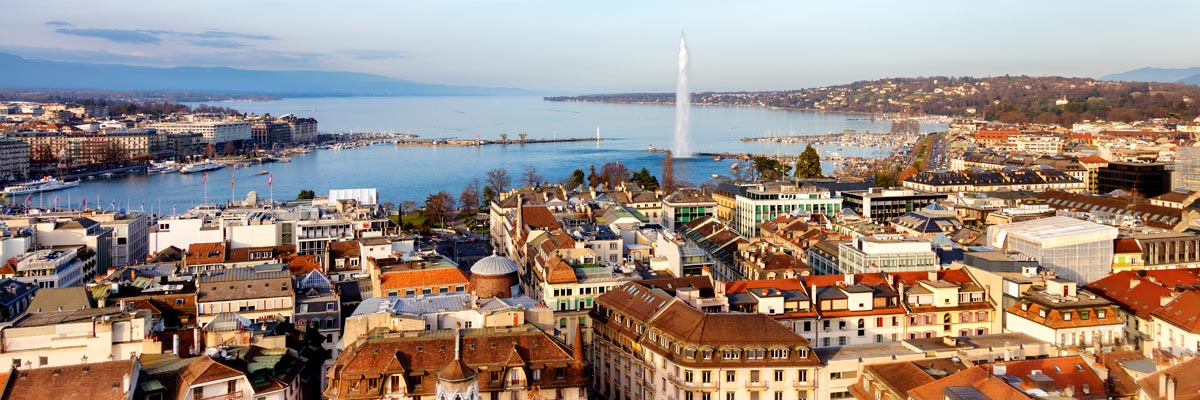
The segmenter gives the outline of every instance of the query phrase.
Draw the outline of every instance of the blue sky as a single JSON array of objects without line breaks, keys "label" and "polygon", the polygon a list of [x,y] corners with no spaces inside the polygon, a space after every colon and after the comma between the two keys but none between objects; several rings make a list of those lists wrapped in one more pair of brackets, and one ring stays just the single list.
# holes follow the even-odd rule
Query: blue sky
[{"label": "blue sky", "polygon": [[11,1],[0,15],[0,50],[31,58],[160,66],[188,65],[287,70],[303,69],[359,71],[430,83],[516,87],[582,92],[673,91],[678,34],[686,30],[692,61],[692,85],[695,90],[764,90],[809,87],[896,76],[961,75],[981,76],[1011,74],[1097,76],[1145,66],[1172,67],[1200,66],[1200,35],[1193,29],[1200,2],[1060,1],[741,1],[616,1],[594,2],[554,1],[215,1],[193,2],[147,1],[50,1]]}]

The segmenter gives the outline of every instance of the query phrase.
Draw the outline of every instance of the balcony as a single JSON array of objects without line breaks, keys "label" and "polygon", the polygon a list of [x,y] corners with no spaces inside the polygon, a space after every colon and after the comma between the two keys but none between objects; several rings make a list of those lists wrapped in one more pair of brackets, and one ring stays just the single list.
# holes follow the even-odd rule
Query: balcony
[{"label": "balcony", "polygon": [[673,375],[668,375],[668,380],[680,388],[691,390],[714,390],[718,388],[718,384],[715,380],[708,382],[688,382],[683,379]]},{"label": "balcony", "polygon": [[815,386],[813,380],[806,380],[802,381],[798,380],[792,380],[792,386],[797,389],[812,388]]},{"label": "balcony", "polygon": [[232,392],[220,395],[213,396],[204,398],[197,400],[239,400],[243,398],[243,391],[235,391],[237,392]]},{"label": "balcony", "polygon": [[769,386],[769,382],[765,380],[753,381],[747,380],[744,385],[747,389],[756,390],[761,390],[765,389]]}]

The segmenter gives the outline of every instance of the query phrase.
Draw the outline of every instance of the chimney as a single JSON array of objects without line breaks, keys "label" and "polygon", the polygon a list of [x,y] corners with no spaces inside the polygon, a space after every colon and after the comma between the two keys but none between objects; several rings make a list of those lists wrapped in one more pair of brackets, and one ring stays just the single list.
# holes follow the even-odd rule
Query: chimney
[{"label": "chimney", "polygon": [[1169,378],[1169,373],[1164,372],[1159,374],[1158,381],[1158,392],[1161,398],[1166,396],[1167,390],[1167,382]]},{"label": "chimney", "polygon": [[585,362],[584,357],[582,323],[576,323],[575,335],[572,352],[573,359],[579,362]]},{"label": "chimney", "polygon": [[127,394],[130,392],[131,378],[130,374],[127,373],[123,375],[122,384],[122,388],[123,392],[121,393]]},{"label": "chimney", "polygon": [[172,352],[175,356],[179,356],[180,354],[180,337],[177,333],[173,335],[173,343]]},{"label": "chimney", "polygon": [[1167,382],[1166,383],[1167,387],[1166,396],[1166,400],[1175,400],[1177,381],[1176,377],[1171,376],[1167,378]]},{"label": "chimney", "polygon": [[1175,296],[1171,295],[1167,295],[1165,296],[1161,296],[1160,299],[1160,306],[1165,306],[1173,300],[1174,300]]},{"label": "chimney", "polygon": [[844,274],[844,279],[845,283],[847,286],[855,284],[854,283],[854,275],[852,274]]},{"label": "chimney", "polygon": [[928,275],[927,280],[932,281],[936,282],[938,279],[938,274],[936,270],[930,270],[932,271],[928,271]]}]

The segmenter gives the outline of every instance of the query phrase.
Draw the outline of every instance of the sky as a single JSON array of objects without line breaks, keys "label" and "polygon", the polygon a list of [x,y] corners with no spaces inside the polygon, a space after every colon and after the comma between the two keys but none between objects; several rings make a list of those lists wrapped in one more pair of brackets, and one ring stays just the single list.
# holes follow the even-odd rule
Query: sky
[{"label": "sky", "polygon": [[685,31],[692,62],[690,79],[692,91],[775,90],[822,86],[889,77],[948,75],[956,76],[1049,75],[1093,77],[1145,67],[1200,67],[1200,37],[1193,28],[1200,3],[1193,1],[808,1],[445,1],[197,1],[48,0],[9,2],[0,15],[0,51],[36,59],[158,66],[222,66],[248,69],[357,71],[428,83],[522,88],[570,93],[674,92],[679,35]]}]

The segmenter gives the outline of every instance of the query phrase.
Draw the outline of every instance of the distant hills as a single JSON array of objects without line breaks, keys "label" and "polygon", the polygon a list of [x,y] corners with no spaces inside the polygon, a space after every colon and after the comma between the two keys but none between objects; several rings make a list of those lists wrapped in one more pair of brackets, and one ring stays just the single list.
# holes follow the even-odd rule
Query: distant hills
[{"label": "distant hills", "polygon": [[1100,80],[1113,81],[1131,81],[1154,82],[1200,84],[1200,67],[1182,68],[1161,68],[1146,67],[1120,73],[1112,74],[1101,77]]},{"label": "distant hills", "polygon": [[[1190,120],[1200,114],[1200,86],[1176,83],[1119,82],[1096,80],[1088,78],[1002,76],[978,78],[942,77],[894,78],[854,82],[849,84],[806,89],[762,92],[710,92],[692,94],[691,104],[759,107],[914,116],[932,115],[973,117],[1012,123],[1052,123],[1067,126],[1085,120],[1137,121],[1149,118],[1170,117]],[[674,93],[635,93],[548,97],[547,101],[564,101],[672,104],[675,100]]]},{"label": "distant hills", "polygon": [[283,97],[324,96],[447,96],[470,95],[518,95],[531,93],[523,89],[441,85],[422,83],[363,73],[326,71],[278,71],[252,70],[218,67],[182,67],[166,68],[37,60],[26,59],[12,54],[0,53],[0,89],[79,90],[162,91],[214,92],[271,95]]}]

